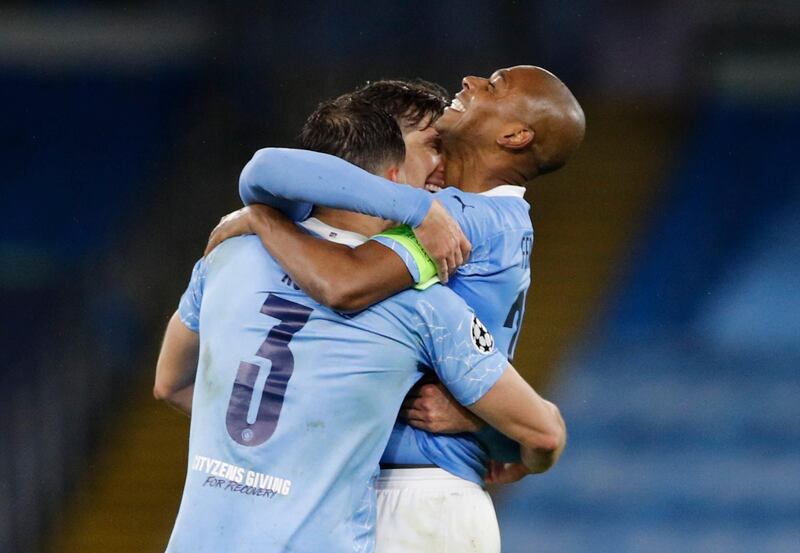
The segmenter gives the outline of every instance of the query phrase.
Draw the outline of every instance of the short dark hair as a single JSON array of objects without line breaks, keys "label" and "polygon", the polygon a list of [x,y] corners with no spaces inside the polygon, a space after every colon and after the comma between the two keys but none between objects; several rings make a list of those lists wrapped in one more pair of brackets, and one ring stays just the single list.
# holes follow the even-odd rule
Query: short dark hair
[{"label": "short dark hair", "polygon": [[405,147],[400,129],[396,120],[384,111],[362,100],[350,97],[341,97],[321,103],[307,119],[302,128],[298,137],[298,143],[301,148],[337,156],[372,173],[379,173],[388,164],[401,164],[405,156]]},{"label": "short dark hair", "polygon": [[350,96],[370,103],[376,107],[383,110],[396,119],[400,125],[416,127],[429,116],[431,122],[439,118],[449,103],[449,94],[442,86],[421,79],[407,80],[393,80],[385,79],[368,83],[352,92]]}]

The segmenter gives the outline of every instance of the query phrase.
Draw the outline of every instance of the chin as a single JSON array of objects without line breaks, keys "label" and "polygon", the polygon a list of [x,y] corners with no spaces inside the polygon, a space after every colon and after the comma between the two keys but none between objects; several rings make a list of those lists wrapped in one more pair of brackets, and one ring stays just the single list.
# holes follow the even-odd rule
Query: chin
[{"label": "chin", "polygon": [[450,109],[446,109],[442,116],[441,115],[434,125],[437,132],[441,133],[450,130],[463,114],[454,110]]}]

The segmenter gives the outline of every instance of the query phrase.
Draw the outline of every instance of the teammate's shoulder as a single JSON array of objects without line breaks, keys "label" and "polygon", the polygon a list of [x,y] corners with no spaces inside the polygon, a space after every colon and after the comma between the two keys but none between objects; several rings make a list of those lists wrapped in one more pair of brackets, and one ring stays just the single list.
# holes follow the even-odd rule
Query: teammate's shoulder
[{"label": "teammate's shoulder", "polygon": [[223,263],[231,257],[256,255],[261,256],[265,256],[266,252],[257,236],[253,235],[243,235],[227,239],[214,248],[204,259],[206,265],[213,266]]},{"label": "teammate's shoulder", "polygon": [[524,196],[525,188],[520,186],[510,185],[501,185],[482,193],[466,192],[454,187],[448,187],[436,193],[435,196],[446,201],[455,202],[459,204],[464,212],[470,207],[479,205],[483,207],[487,206],[502,210],[513,209],[522,210],[527,212],[530,208],[530,205]]},{"label": "teammate's shoulder", "polygon": [[403,301],[407,303],[413,310],[427,309],[431,307],[438,309],[448,309],[455,306],[460,307],[465,304],[464,300],[449,287],[440,283],[436,283],[423,290],[409,290],[404,293]]}]

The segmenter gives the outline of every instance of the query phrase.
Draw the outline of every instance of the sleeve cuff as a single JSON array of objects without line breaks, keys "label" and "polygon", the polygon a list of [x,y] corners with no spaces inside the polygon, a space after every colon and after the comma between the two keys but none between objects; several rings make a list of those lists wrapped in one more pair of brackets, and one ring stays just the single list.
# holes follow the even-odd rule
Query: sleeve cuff
[{"label": "sleeve cuff", "polygon": [[416,196],[415,200],[417,202],[416,207],[411,216],[407,222],[410,226],[414,228],[418,226],[422,223],[431,207],[432,203],[434,199],[433,194],[430,193],[421,189],[411,189]]}]

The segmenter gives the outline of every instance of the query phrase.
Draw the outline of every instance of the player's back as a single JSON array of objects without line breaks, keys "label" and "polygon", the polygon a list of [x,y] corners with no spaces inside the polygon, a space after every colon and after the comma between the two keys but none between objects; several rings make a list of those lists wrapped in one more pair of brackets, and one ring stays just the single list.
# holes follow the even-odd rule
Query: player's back
[{"label": "player's back", "polygon": [[192,283],[181,304],[195,302],[199,308],[200,354],[193,401],[188,470],[182,503],[167,551],[250,551],[347,552],[371,550],[374,501],[371,481],[403,397],[418,377],[419,341],[380,306],[349,319],[323,308],[299,291],[253,236],[229,240],[197,265]]}]

